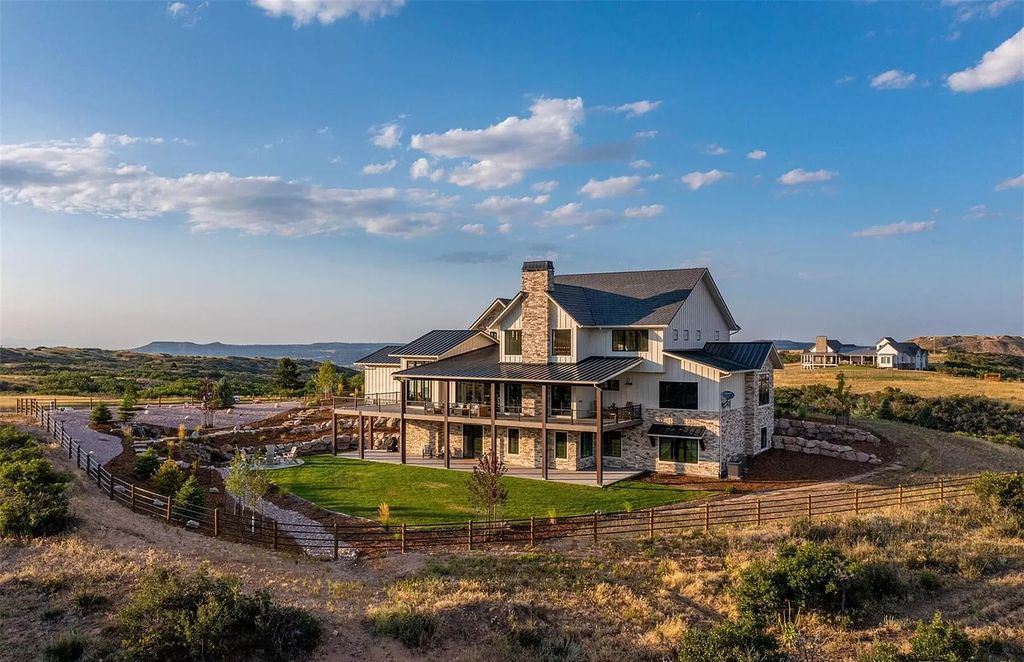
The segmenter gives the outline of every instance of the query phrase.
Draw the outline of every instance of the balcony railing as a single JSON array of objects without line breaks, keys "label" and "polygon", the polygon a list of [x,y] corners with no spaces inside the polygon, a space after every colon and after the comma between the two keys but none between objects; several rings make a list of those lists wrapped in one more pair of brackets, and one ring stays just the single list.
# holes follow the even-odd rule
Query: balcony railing
[{"label": "balcony railing", "polygon": [[400,402],[400,393],[395,392],[391,393],[373,394],[362,396],[334,397],[334,407],[340,409],[394,413],[400,413],[401,409]]}]

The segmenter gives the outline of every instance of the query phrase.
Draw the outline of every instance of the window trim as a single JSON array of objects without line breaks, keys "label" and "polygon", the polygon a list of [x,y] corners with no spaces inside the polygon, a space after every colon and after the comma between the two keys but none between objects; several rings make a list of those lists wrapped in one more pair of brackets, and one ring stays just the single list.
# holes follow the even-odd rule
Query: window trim
[{"label": "window trim", "polygon": [[[572,356],[572,329],[552,329],[550,335],[550,351],[552,356]],[[568,340],[567,345],[561,346],[556,342],[556,334],[567,334]],[[560,352],[559,349],[565,350]]]},{"label": "window trim", "polygon": [[[594,432],[580,432],[579,448],[578,452],[581,459],[592,458],[595,454],[595,441]],[[589,442],[584,441],[584,435],[589,436]],[[584,450],[589,447],[589,453],[585,454]]]},{"label": "window trim", "polygon": [[[691,411],[700,409],[699,383],[695,381],[659,381],[659,408],[664,409],[674,409],[687,410]],[[692,407],[688,406],[677,407],[673,406],[668,406],[665,404],[666,400],[664,391],[667,385],[675,385],[688,388],[691,384],[693,389]],[[689,404],[691,400],[682,399],[676,404]]]},{"label": "window trim", "polygon": [[761,372],[758,377],[758,406],[766,406],[771,404],[771,386],[769,376]]},{"label": "window trim", "polygon": [[[522,329],[506,329],[504,332],[504,354],[510,356],[522,356]],[[513,351],[513,336],[518,336],[517,342],[518,346],[517,351]]]},{"label": "window trim", "polygon": [[[520,455],[520,430],[517,428],[508,428],[506,432],[506,453],[510,455]],[[514,451],[512,442],[513,432],[515,439]]]},{"label": "window trim", "polygon": [[[700,460],[700,440],[692,438],[670,437],[658,436],[658,460],[664,462],[670,462],[678,464],[699,464]],[[667,459],[664,448],[666,444],[669,444],[669,450]],[[692,456],[690,452],[692,449]]]},{"label": "window trim", "polygon": [[689,329],[684,329],[683,332],[683,338],[684,342],[688,342],[690,334],[689,333]]},{"label": "window trim", "polygon": [[696,333],[695,339],[696,341],[700,341],[701,339],[701,331],[702,330],[698,329],[694,332]]},{"label": "window trim", "polygon": [[[568,459],[568,432],[560,431],[554,431],[554,442],[553,447],[555,459]],[[559,438],[560,434],[563,440],[562,453],[563,454],[559,455]]]},{"label": "window trim", "polygon": [[[622,436],[621,431],[615,430],[602,433],[602,457],[615,458],[622,458]],[[617,445],[618,449],[617,453],[609,452]]]},{"label": "window trim", "polygon": [[[616,352],[645,352],[649,351],[649,329],[612,329],[611,340],[611,351]],[[615,336],[619,336],[618,341]]]},{"label": "window trim", "polygon": [[765,451],[768,447],[768,427],[763,425],[760,429],[760,449]]}]

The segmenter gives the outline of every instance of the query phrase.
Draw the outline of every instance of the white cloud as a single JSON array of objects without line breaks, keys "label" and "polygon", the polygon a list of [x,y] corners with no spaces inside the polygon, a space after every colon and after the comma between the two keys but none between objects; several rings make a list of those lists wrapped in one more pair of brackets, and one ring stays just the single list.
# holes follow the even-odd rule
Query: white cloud
[{"label": "white cloud", "polygon": [[52,212],[129,219],[147,219],[180,214],[194,231],[233,230],[248,234],[268,234],[294,236],[362,229],[367,232],[409,237],[438,229],[444,217],[409,193],[390,187],[356,189],[328,188],[271,176],[236,176],[226,172],[191,173],[178,177],[160,176],[144,165],[126,164],[111,151],[121,145],[91,139],[0,145],[0,199],[8,204],[25,205]]},{"label": "white cloud", "polygon": [[807,171],[801,168],[797,168],[789,171],[780,176],[777,181],[784,185],[797,185],[801,184],[828,181],[834,178],[839,173],[822,169],[814,171]]},{"label": "white cloud", "polygon": [[716,183],[728,177],[731,173],[715,169],[705,172],[698,171],[689,173],[681,177],[680,181],[692,190],[697,190],[705,186]]},{"label": "white cloud", "polygon": [[600,199],[618,196],[636,192],[641,180],[640,176],[620,176],[599,180],[591,179],[583,186],[579,189],[579,193],[586,195],[592,199]]},{"label": "white cloud", "polygon": [[166,140],[161,137],[140,137],[121,134],[109,134],[97,132],[86,138],[86,142],[92,147],[100,147],[117,145],[124,146],[138,143],[149,144],[163,144]]},{"label": "white cloud", "polygon": [[657,136],[657,130],[645,130],[633,134],[635,139],[651,139]]},{"label": "white cloud", "polygon": [[364,166],[361,170],[361,174],[368,175],[373,175],[387,173],[394,169],[397,164],[397,160],[390,160],[383,163],[371,163]]},{"label": "white cloud", "polygon": [[652,167],[652,165],[650,161],[643,159],[638,159],[633,161],[629,164],[631,168],[636,169],[644,169]]},{"label": "white cloud", "polygon": [[994,49],[985,53],[980,62],[976,66],[954,73],[947,78],[947,84],[954,92],[972,92],[999,87],[1024,79],[1024,28]]},{"label": "white cloud", "polygon": [[372,135],[371,142],[375,145],[384,149],[390,150],[400,145],[400,141],[403,130],[401,126],[396,123],[392,122],[387,124],[371,127],[369,131]]},{"label": "white cloud", "polygon": [[994,215],[985,204],[973,205],[968,209],[966,214],[962,218],[965,220],[980,220]]},{"label": "white cloud", "polygon": [[882,238],[905,234],[910,234],[931,231],[934,227],[936,221],[928,220],[930,221],[906,222],[900,222],[884,225],[871,226],[862,230],[853,233],[853,236],[865,238]]},{"label": "white cloud", "polygon": [[647,175],[644,180],[651,181],[658,181],[664,176],[660,173],[652,173],[654,174]]},{"label": "white cloud", "polygon": [[510,223],[503,223],[498,226],[498,232],[503,234],[507,234],[511,232],[512,226]]},{"label": "white cloud", "polygon": [[636,207],[630,207],[625,209],[623,213],[628,218],[651,218],[659,215],[663,213],[665,209],[664,205],[656,204],[644,205]]},{"label": "white cloud", "polygon": [[614,213],[606,209],[591,210],[587,211],[583,209],[581,204],[577,202],[572,202],[552,210],[544,212],[543,216],[539,224],[545,226],[573,226],[578,225],[588,229],[610,221],[614,218]]},{"label": "white cloud", "polygon": [[322,126],[317,129],[315,133],[321,136],[328,136],[332,135],[332,131],[331,127],[327,126]]},{"label": "white cloud", "polygon": [[267,15],[277,18],[282,17],[291,18],[295,27],[300,27],[316,21],[323,25],[327,25],[354,15],[365,21],[394,14],[404,5],[405,0],[251,0],[252,4],[264,10]]},{"label": "white cloud", "polygon": [[330,164],[339,165],[344,163],[344,161],[343,157],[339,155],[335,155],[329,159]]},{"label": "white cloud", "polygon": [[724,155],[728,153],[727,149],[717,144],[712,143],[705,147],[704,152],[706,154],[715,156]]},{"label": "white cloud", "polygon": [[449,181],[460,186],[471,186],[482,189],[502,188],[520,182],[527,170],[550,167],[580,160],[583,156],[579,148],[580,139],[575,129],[585,116],[582,98],[570,99],[538,99],[530,106],[530,117],[523,118],[512,116],[483,129],[452,129],[440,134],[417,134],[412,137],[411,146],[436,158],[471,160],[450,171]]},{"label": "white cloud", "polygon": [[433,168],[428,160],[424,158],[419,158],[410,167],[410,177],[414,180],[424,178],[434,182],[440,181],[443,177],[445,172],[443,168]]},{"label": "white cloud", "polygon": [[905,89],[911,86],[916,79],[916,74],[904,72],[900,70],[893,69],[881,73],[871,78],[870,85],[872,88],[882,90]]},{"label": "white cloud", "polygon": [[535,182],[531,187],[532,190],[543,193],[551,193],[559,186],[559,182],[552,180],[547,181]]},{"label": "white cloud", "polygon": [[999,183],[996,187],[996,191],[1001,191],[1014,188],[1020,188],[1024,187],[1024,174],[1018,176],[1009,178]]},{"label": "white cloud", "polygon": [[748,159],[755,160],[762,160],[767,157],[767,152],[763,150],[757,149],[758,150],[753,150],[747,153],[746,156]]},{"label": "white cloud", "polygon": [[485,234],[486,230],[483,224],[476,223],[474,224],[465,224],[459,230],[465,233],[481,236]]},{"label": "white cloud", "polygon": [[550,195],[545,194],[532,197],[492,196],[474,205],[475,210],[485,213],[503,217],[521,214],[536,209],[537,206],[546,204],[550,199]]},{"label": "white cloud", "polygon": [[842,85],[853,81],[855,78],[854,76],[846,75],[836,79],[835,83],[838,85]]},{"label": "white cloud", "polygon": [[611,108],[614,112],[625,113],[627,118],[643,116],[657,109],[660,105],[661,101],[641,100],[625,104]]},{"label": "white cloud", "polygon": [[183,26],[190,27],[194,26],[201,19],[201,12],[205,10],[210,3],[206,1],[189,4],[181,1],[176,1],[167,4],[166,9],[167,15],[176,20],[180,21]]}]

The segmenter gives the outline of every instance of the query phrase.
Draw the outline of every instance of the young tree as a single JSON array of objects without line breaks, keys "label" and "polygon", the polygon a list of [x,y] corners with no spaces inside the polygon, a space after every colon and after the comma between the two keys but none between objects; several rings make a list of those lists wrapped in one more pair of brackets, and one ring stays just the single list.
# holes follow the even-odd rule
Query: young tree
[{"label": "young tree", "polygon": [[108,406],[103,403],[97,403],[92,408],[90,417],[92,422],[95,424],[104,424],[109,423],[112,419],[112,415]]},{"label": "young tree", "polygon": [[206,503],[205,494],[195,475],[192,475],[183,483],[175,495],[174,501],[178,514],[184,517],[195,518]]},{"label": "young tree", "polygon": [[469,494],[472,504],[486,514],[488,521],[494,521],[501,506],[508,500],[508,490],[500,480],[507,470],[501,459],[494,461],[488,452],[481,456],[468,485]]},{"label": "young tree", "polygon": [[158,469],[160,464],[156,454],[153,448],[149,448],[137,457],[133,473],[138,477],[145,480],[154,475]]},{"label": "young tree", "polygon": [[325,398],[329,398],[335,393],[339,380],[337,370],[332,362],[326,360],[321,363],[315,378],[317,392]]},{"label": "young tree", "polygon": [[232,385],[227,377],[223,377],[213,386],[212,393],[212,408],[218,409],[231,408],[235,403],[235,398]]},{"label": "young tree", "polygon": [[185,481],[185,474],[174,460],[168,459],[162,463],[154,475],[153,480],[159,492],[170,497],[176,494]]},{"label": "young tree", "polygon": [[285,394],[289,394],[301,391],[303,387],[303,383],[300,377],[298,367],[294,360],[288,357],[280,358],[272,378],[272,382],[278,391]]},{"label": "young tree", "polygon": [[118,412],[118,420],[123,423],[128,423],[134,418],[135,414],[136,398],[134,386],[130,384],[125,390]]},{"label": "young tree", "polygon": [[236,453],[224,482],[227,492],[239,503],[244,507],[254,511],[262,504],[262,500],[269,488],[270,481],[265,472],[260,468],[263,462],[263,455],[248,457],[240,453]]}]

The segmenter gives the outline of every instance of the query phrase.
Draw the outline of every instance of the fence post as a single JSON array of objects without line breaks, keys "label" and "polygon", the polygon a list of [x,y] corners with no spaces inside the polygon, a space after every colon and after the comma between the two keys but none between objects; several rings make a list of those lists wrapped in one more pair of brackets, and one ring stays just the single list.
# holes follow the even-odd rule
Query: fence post
[{"label": "fence post", "polygon": [[272,532],[273,538],[272,547],[275,552],[278,548],[278,525],[276,520],[272,520]]},{"label": "fence post", "polygon": [[333,525],[333,560],[337,561],[338,557],[339,540],[338,537],[338,524],[335,522]]},{"label": "fence post", "polygon": [[860,511],[860,491],[858,488],[855,492],[855,514],[859,515]]},{"label": "fence post", "polygon": [[133,482],[130,486],[130,490],[131,510],[133,513],[136,512],[136,503],[135,486]]},{"label": "fence post", "polygon": [[87,453],[86,458],[86,465],[85,470],[88,478],[91,466],[91,455]]},{"label": "fence post", "polygon": [[597,545],[598,539],[598,511],[595,511],[592,516],[593,543]]},{"label": "fence post", "polygon": [[76,447],[76,467],[80,469],[81,469],[81,447],[80,445]]},{"label": "fence post", "polygon": [[218,537],[219,529],[219,508],[215,507],[213,511],[213,535],[215,538]]},{"label": "fence post", "polygon": [[756,522],[759,527],[762,523],[762,503],[760,497],[756,501]]},{"label": "fence post", "polygon": [[108,493],[110,501],[114,499],[114,478],[113,474],[108,471],[109,489]]},{"label": "fence post", "polygon": [[710,528],[710,506],[709,502],[705,502],[704,515],[704,529],[705,533],[709,532]]},{"label": "fence post", "polygon": [[531,515],[530,519],[529,538],[529,543],[531,547],[535,545],[535,517]]},{"label": "fence post", "polygon": [[944,502],[944,481],[940,479],[939,484],[940,498],[940,502]]},{"label": "fence post", "polygon": [[812,494],[808,493],[807,498],[807,516],[809,520],[812,518],[812,506],[811,495]]},{"label": "fence post", "polygon": [[469,519],[468,526],[468,550],[472,551],[473,547],[473,521]]},{"label": "fence post", "polygon": [[655,534],[655,512],[653,507],[649,509],[648,533],[650,539],[653,539]]},{"label": "fence post", "polygon": [[401,552],[404,554],[406,551],[406,523],[403,522],[401,525],[401,529],[400,533],[401,539]]},{"label": "fence post", "polygon": [[165,517],[167,522],[171,522],[171,498],[169,495],[165,497],[166,499]]},{"label": "fence post", "polygon": [[96,463],[96,474],[97,472],[96,480],[98,488],[102,489],[102,475],[101,471],[102,467],[98,461]]}]

